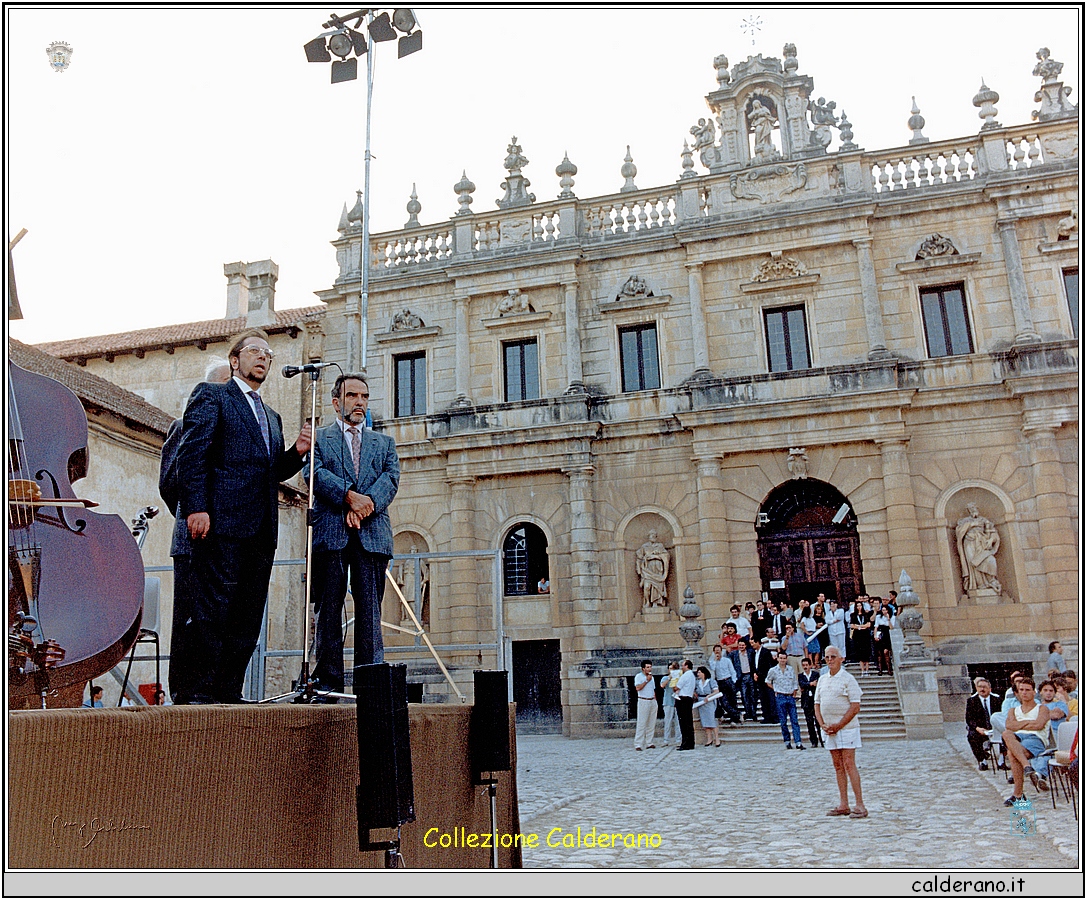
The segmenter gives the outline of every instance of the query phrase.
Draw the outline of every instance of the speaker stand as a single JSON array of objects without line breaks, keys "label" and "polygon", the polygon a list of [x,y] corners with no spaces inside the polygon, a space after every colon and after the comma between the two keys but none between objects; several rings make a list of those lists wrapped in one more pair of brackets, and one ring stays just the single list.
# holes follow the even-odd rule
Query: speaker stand
[{"label": "speaker stand", "polygon": [[491,845],[492,849],[491,858],[491,869],[498,869],[498,845],[497,822],[496,796],[497,794],[497,781],[492,778],[487,784],[487,791],[489,798],[490,820],[492,840]]},{"label": "speaker stand", "polygon": [[369,837],[370,833],[368,829],[360,832],[359,851],[365,851],[384,850],[384,869],[406,869],[406,863],[401,850],[401,826],[397,826],[397,835],[395,839],[386,841],[371,841]]}]

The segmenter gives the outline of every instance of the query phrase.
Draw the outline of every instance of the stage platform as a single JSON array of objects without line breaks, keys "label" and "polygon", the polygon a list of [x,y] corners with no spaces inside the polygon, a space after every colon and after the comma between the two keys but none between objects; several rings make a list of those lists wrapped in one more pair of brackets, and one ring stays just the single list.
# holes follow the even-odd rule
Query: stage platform
[{"label": "stage platform", "polygon": [[[150,707],[11,711],[9,715],[9,867],[14,868],[233,868],[375,868],[385,864],[381,851],[359,853],[355,798],[359,777],[354,705],[281,705]],[[487,790],[472,784],[468,749],[470,705],[409,705],[416,822],[403,827],[403,851],[408,868],[487,868],[490,851],[466,845],[465,836],[491,831]],[[514,708],[510,706],[512,772],[501,774],[497,794],[499,834],[518,834]],[[521,867],[519,849],[499,850],[499,867]],[[385,839],[394,831],[377,831],[370,838]]]}]

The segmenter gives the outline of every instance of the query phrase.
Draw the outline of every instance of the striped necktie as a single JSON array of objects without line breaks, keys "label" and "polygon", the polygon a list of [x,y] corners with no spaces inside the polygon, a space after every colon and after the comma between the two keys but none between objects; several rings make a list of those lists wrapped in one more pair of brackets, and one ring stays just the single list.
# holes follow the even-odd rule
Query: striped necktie
[{"label": "striped necktie", "polygon": [[263,404],[259,395],[255,389],[247,392],[252,399],[264,442],[267,450],[270,454],[270,433],[268,419]]}]

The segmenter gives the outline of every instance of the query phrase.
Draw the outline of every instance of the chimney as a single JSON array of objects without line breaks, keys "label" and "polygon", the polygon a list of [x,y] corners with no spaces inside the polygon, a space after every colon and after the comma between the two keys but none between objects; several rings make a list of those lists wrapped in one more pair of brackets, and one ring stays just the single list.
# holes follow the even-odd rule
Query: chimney
[{"label": "chimney", "polygon": [[224,264],[224,274],[228,280],[226,318],[231,319],[242,317],[246,315],[248,308],[248,298],[249,286],[246,276],[246,264],[240,261]]},{"label": "chimney", "polygon": [[238,261],[224,264],[224,274],[228,281],[226,319],[245,317],[247,327],[263,327],[275,323],[274,295],[276,282],[278,278],[278,266],[271,260],[262,260],[248,263]]},{"label": "chimney", "polygon": [[274,324],[276,319],[274,308],[275,285],[278,278],[278,265],[269,259],[246,264],[245,273],[248,283],[248,305],[246,313],[246,323],[248,327],[262,327]]}]

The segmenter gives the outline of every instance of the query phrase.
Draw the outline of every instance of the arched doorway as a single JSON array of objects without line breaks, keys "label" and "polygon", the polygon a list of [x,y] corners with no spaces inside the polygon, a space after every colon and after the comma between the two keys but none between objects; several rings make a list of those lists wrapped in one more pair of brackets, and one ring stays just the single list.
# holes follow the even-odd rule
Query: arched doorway
[{"label": "arched doorway", "polygon": [[769,598],[779,603],[789,599],[795,609],[800,599],[814,600],[820,591],[828,598],[848,603],[864,592],[864,585],[855,514],[847,499],[832,485],[813,479],[794,479],[772,490],[761,506],[756,526],[762,588]]}]

